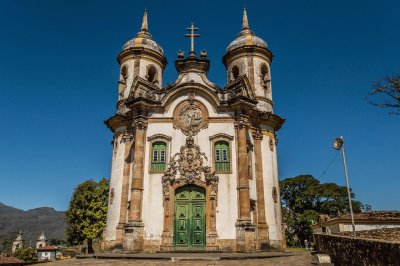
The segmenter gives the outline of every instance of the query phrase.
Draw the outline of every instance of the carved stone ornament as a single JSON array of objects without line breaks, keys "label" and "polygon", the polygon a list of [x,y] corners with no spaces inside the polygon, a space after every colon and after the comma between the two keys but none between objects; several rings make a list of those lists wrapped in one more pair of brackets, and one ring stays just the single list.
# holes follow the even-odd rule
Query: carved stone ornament
[{"label": "carved stone ornament", "polygon": [[147,130],[148,124],[146,120],[142,118],[136,118],[133,123],[133,127],[137,129],[135,130]]},{"label": "carved stone ornament", "polygon": [[151,100],[155,100],[156,96],[154,92],[150,91],[149,90],[146,94],[146,98],[147,98]]},{"label": "carved stone ornament", "polygon": [[181,129],[184,134],[188,136],[190,131],[192,135],[196,135],[201,129],[208,127],[208,113],[206,108],[199,102],[194,99],[194,95],[190,94],[187,101],[185,101],[178,105],[174,112],[174,127]]},{"label": "carved stone ornament", "polygon": [[272,192],[272,196],[275,204],[276,203],[278,202],[278,196],[277,189],[274,185]]},{"label": "carved stone ornament", "polygon": [[207,186],[211,186],[211,191],[216,194],[218,191],[218,183],[219,179],[209,166],[203,166],[204,159],[207,161],[206,155],[200,151],[200,147],[194,143],[193,137],[191,135],[186,138],[186,144],[180,147],[180,152],[171,157],[170,161],[167,167],[167,169],[162,178],[162,184],[164,197],[169,197],[169,189],[174,183],[185,184],[193,184],[199,182],[205,182]]},{"label": "carved stone ornament", "polygon": [[125,104],[121,104],[118,106],[117,113],[117,114],[124,115],[128,112],[128,109]]},{"label": "carved stone ornament", "polygon": [[270,151],[274,151],[274,142],[272,137],[270,137],[269,141],[269,145]]},{"label": "carved stone ornament", "polygon": [[111,188],[109,197],[110,201],[110,204],[112,204],[115,196],[114,189],[115,188]]}]

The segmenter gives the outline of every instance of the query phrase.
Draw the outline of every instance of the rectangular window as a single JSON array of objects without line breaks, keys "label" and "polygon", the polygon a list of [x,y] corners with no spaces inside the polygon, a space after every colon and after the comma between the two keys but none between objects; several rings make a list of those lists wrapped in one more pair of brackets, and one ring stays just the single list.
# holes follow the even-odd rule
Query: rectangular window
[{"label": "rectangular window", "polygon": [[221,149],[216,149],[215,152],[215,161],[217,162],[221,161],[220,150]]},{"label": "rectangular window", "polygon": [[166,168],[166,143],[164,142],[156,142],[152,144],[152,151],[151,172],[157,173],[164,172]]},{"label": "rectangular window", "polygon": [[222,152],[222,161],[227,162],[228,160],[228,153],[227,149],[223,149]]},{"label": "rectangular window", "polygon": [[219,141],[214,144],[215,153],[215,157],[214,159],[215,169],[216,173],[229,173],[230,171],[230,156],[229,143],[224,141]]},{"label": "rectangular window", "polygon": [[153,162],[158,162],[158,150],[153,150]]},{"label": "rectangular window", "polygon": [[165,150],[161,150],[160,153],[160,160],[158,161],[163,162],[165,163],[166,159],[165,161]]}]

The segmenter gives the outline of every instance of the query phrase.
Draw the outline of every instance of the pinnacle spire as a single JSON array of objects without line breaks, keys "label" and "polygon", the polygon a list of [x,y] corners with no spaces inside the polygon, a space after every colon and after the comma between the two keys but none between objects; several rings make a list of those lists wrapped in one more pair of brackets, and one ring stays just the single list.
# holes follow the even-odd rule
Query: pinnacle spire
[{"label": "pinnacle spire", "polygon": [[247,15],[246,7],[244,7],[243,14],[242,30],[249,30],[249,27]]},{"label": "pinnacle spire", "polygon": [[147,12],[147,8],[145,8],[142,22],[141,31],[147,32],[148,31],[148,27]]}]

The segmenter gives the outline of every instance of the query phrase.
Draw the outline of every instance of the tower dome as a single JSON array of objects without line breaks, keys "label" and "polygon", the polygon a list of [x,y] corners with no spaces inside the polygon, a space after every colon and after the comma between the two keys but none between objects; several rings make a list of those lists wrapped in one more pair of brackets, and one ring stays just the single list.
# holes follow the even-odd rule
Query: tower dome
[{"label": "tower dome", "polygon": [[268,47],[267,43],[261,38],[255,35],[253,31],[249,27],[246,9],[244,7],[242,28],[237,38],[230,43],[223,58],[223,62],[227,71],[227,82],[232,82],[244,76],[246,76],[258,102],[257,107],[260,110],[266,112],[273,112],[273,108],[271,82],[270,65],[272,61],[272,54]]},{"label": "tower dome", "polygon": [[164,55],[164,52],[161,46],[156,42],[152,39],[152,36],[148,31],[147,10],[145,10],[142,23],[141,29],[142,30],[137,33],[135,37],[128,41],[124,44],[122,50],[127,50],[131,48],[143,48],[151,50],[161,54],[162,55]]},{"label": "tower dome", "polygon": [[249,27],[246,9],[244,9],[243,14],[243,18],[242,29],[237,38],[230,43],[226,50],[227,54],[237,48],[243,47],[254,46],[267,49],[268,47],[266,42],[261,38],[255,35],[254,33]]}]

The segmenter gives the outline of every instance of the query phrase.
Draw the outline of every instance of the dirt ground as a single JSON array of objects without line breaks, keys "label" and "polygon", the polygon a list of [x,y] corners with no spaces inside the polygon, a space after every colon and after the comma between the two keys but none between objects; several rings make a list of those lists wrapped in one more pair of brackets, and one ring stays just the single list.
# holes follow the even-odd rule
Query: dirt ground
[{"label": "dirt ground", "polygon": [[103,266],[108,265],[118,265],[116,266],[132,265],[157,266],[164,265],[173,266],[177,265],[188,266],[215,266],[213,265],[220,266],[259,266],[257,265],[270,266],[291,265],[296,266],[311,265],[312,255],[308,252],[299,252],[290,256],[266,258],[264,259],[252,259],[230,260],[201,261],[182,261],[160,260],[150,260],[118,259],[95,259],[91,258],[85,259],[71,259],[42,264],[48,266],[74,266],[79,265],[92,266],[99,265]]}]

